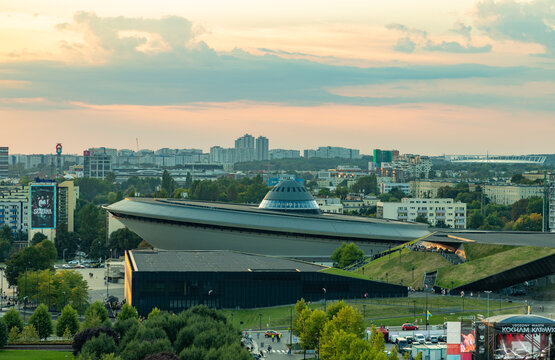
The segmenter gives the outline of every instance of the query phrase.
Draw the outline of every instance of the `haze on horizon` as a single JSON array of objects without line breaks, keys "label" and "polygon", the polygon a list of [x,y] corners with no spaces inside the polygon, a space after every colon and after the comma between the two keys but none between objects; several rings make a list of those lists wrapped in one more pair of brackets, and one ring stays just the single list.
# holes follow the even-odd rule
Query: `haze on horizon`
[{"label": "haze on horizon", "polygon": [[56,142],[64,143],[64,153],[81,153],[85,148],[100,146],[135,149],[135,138],[139,138],[141,148],[200,148],[206,151],[213,144],[231,148],[234,139],[247,133],[269,137],[271,148],[309,149],[327,145],[357,148],[367,155],[374,148],[395,148],[403,152],[435,155],[454,153],[477,154],[523,154],[555,152],[555,8],[550,0],[462,0],[457,2],[396,0],[391,2],[355,0],[345,2],[285,0],[271,4],[249,0],[188,2],[158,1],[78,1],[0,0],[0,146],[10,146],[10,153],[53,153]]}]

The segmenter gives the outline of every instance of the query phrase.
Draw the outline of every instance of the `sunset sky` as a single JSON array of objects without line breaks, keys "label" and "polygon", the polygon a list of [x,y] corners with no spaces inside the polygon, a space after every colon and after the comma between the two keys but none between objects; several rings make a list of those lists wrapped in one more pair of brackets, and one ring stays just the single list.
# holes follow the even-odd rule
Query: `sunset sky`
[{"label": "sunset sky", "polygon": [[35,0],[0,0],[0,146],[10,146],[10,153],[54,153],[57,141],[64,144],[64,153],[80,153],[88,147],[101,146],[135,149],[137,137],[141,148],[209,148],[214,145],[231,147],[234,139],[246,133],[270,137],[270,148],[308,149],[326,145],[353,147],[368,155],[373,148],[396,148],[402,152],[438,155],[446,153],[497,154],[555,153],[555,3],[551,0],[517,1],[513,0],[447,1],[432,0],[346,1],[311,0],[247,1]]}]

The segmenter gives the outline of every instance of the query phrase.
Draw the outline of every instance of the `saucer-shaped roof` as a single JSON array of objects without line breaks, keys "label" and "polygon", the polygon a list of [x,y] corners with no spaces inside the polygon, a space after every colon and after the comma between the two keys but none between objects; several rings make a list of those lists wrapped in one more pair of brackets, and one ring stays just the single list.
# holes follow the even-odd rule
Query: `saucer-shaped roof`
[{"label": "saucer-shaped roof", "polygon": [[319,214],[320,212],[319,207],[309,191],[305,187],[295,180],[284,180],[279,183],[270,190],[260,204],[259,208],[263,209],[280,211],[293,212],[314,213]]}]

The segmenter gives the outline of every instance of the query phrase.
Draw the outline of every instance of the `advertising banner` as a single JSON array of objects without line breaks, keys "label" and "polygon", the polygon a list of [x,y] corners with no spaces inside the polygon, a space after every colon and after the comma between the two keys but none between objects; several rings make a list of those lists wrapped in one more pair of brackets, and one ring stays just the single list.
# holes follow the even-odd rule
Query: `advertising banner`
[{"label": "advertising banner", "polygon": [[55,228],[55,213],[56,209],[55,202],[55,195],[56,185],[31,185],[31,202],[30,206],[31,210],[31,229],[48,229]]},{"label": "advertising banner", "polygon": [[467,319],[461,321],[461,353],[469,353],[475,351],[475,333],[474,324],[472,320],[465,320]]}]

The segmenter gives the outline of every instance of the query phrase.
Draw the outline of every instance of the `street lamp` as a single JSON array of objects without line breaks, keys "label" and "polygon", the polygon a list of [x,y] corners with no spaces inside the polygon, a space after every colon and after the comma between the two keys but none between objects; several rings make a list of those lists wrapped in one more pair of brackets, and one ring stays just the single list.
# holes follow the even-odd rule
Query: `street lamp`
[{"label": "street lamp", "polygon": [[322,288],[324,296],[324,312],[328,311],[327,310],[326,294],[327,292],[326,288]]},{"label": "street lamp", "polygon": [[490,293],[493,291],[485,291],[486,294],[487,292],[488,298],[487,314],[487,318],[491,317],[490,316]]},{"label": "street lamp", "polygon": [[28,297],[26,296],[23,298],[24,302],[24,324],[26,321],[26,305]]},{"label": "street lamp", "polygon": [[110,264],[108,263],[106,263],[106,296],[106,301],[108,301],[109,295],[109,268]]},{"label": "street lamp", "polygon": [[289,342],[291,347],[292,345],[292,330],[293,332],[292,325],[293,325],[292,316],[293,308],[290,308],[290,342]]},{"label": "street lamp", "polygon": [[213,291],[211,288],[208,292],[209,299],[208,303],[209,301],[209,306],[212,306],[212,299],[211,294],[212,296]]},{"label": "street lamp", "polygon": [[426,330],[429,330],[427,329],[428,327],[428,286],[426,283],[425,287],[426,297],[426,312],[425,316],[426,322]]},{"label": "street lamp", "polygon": [[257,314],[259,315],[259,330],[261,330],[261,320],[262,314],[261,313]]},{"label": "street lamp", "polygon": [[63,249],[63,262],[65,265],[65,252],[69,249],[65,248],[67,249]]},{"label": "street lamp", "polygon": [[365,313],[366,308],[366,304],[361,305],[363,306],[363,320],[364,322],[366,318]]},{"label": "street lamp", "polygon": [[464,313],[464,291],[461,291],[462,305],[462,313]]}]

